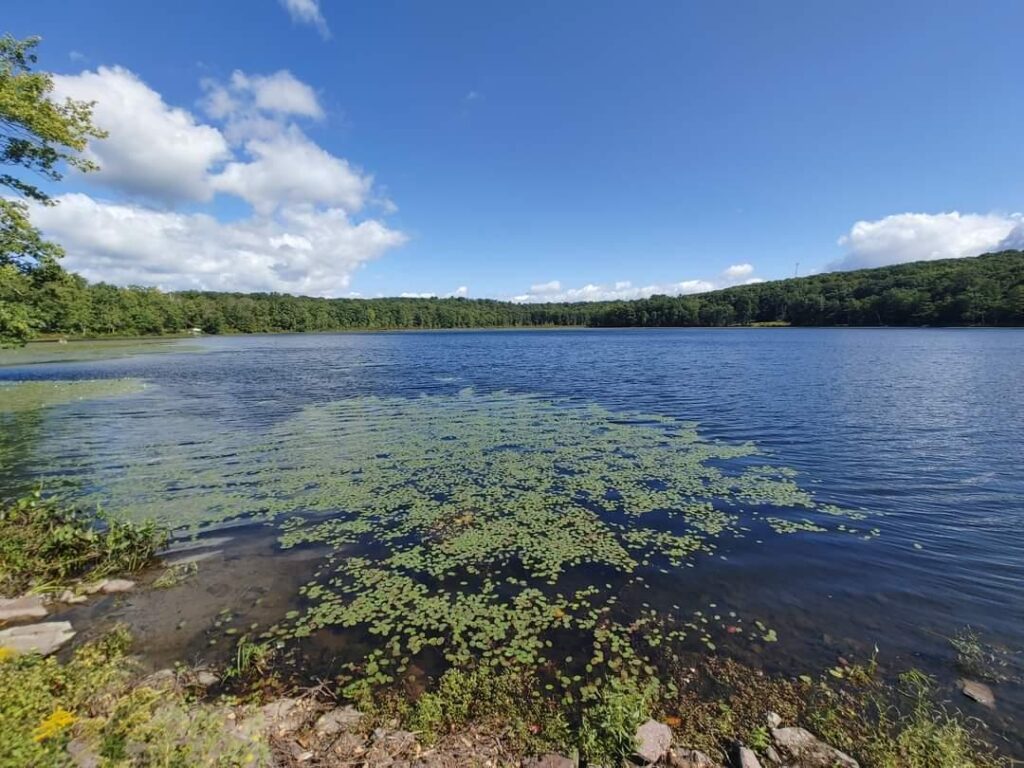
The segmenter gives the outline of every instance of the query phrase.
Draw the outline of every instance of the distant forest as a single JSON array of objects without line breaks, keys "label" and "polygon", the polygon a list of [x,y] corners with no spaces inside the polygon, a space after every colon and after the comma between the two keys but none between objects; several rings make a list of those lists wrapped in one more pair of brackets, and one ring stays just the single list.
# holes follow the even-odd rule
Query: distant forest
[{"label": "distant forest", "polygon": [[764,323],[813,326],[1024,326],[1024,251],[1008,251],[971,258],[939,260],[773,281],[680,297],[656,296],[641,300],[586,303],[521,304],[484,299],[436,298],[325,299],[269,293],[163,292],[158,289],[91,284],[69,273],[23,286],[22,297],[30,306],[38,332],[81,336],[169,334],[198,328],[207,333],[301,332],[355,329],[426,329],[567,326],[606,327],[718,327]]}]

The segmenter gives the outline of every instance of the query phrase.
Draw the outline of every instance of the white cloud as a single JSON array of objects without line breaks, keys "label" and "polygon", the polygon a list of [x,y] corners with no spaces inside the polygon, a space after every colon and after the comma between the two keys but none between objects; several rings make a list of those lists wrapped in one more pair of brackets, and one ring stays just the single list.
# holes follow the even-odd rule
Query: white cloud
[{"label": "white cloud", "polygon": [[753,264],[743,263],[729,266],[723,273],[726,277],[733,278],[741,278],[746,277],[752,274],[754,270]]},{"label": "white cloud", "polygon": [[319,0],[280,0],[281,4],[288,12],[294,22],[311,25],[315,27],[325,39],[330,37],[330,31],[319,7]]},{"label": "white cloud", "polygon": [[[403,292],[399,294],[399,298],[418,298],[423,299],[434,298],[438,298],[439,294],[432,292]],[[466,286],[460,286],[455,289],[442,295],[446,298],[467,297],[470,289]]]},{"label": "white cloud", "polygon": [[[54,208],[34,206],[33,221],[67,248],[66,266],[91,280],[179,289],[190,288],[245,291],[284,291],[314,295],[338,295],[347,290],[354,270],[404,242],[406,237],[377,218],[353,218],[369,201],[385,212],[394,207],[373,188],[373,178],[317,145],[291,120],[296,117],[319,118],[323,114],[313,90],[285,70],[263,76],[236,71],[226,85],[204,81],[204,110],[217,124],[203,124],[189,111],[171,106],[132,72],[119,67],[102,67],[95,71],[57,78],[58,95],[95,101],[96,122],[110,131],[109,138],[92,142],[89,151],[102,170],[83,178],[112,188],[126,196],[115,203],[84,194],[63,195]],[[216,192],[249,202],[253,213],[248,217],[226,223],[205,212],[179,212],[172,206],[181,201],[210,202]]]},{"label": "white cloud", "polygon": [[545,283],[535,284],[530,286],[530,292],[536,294],[558,293],[561,289],[561,283],[557,280],[553,280]]},{"label": "white cloud", "polygon": [[189,111],[167,105],[161,96],[133,73],[121,67],[101,67],[94,71],[85,71],[78,75],[55,75],[55,97],[95,101],[94,122],[109,133],[108,139],[91,142],[87,155],[101,166],[101,170],[91,177],[97,182],[162,201],[208,200],[211,196],[208,173],[213,165],[229,156],[229,149],[224,137],[216,127],[200,124]]},{"label": "white cloud", "polygon": [[270,214],[277,206],[298,203],[312,203],[340,206],[351,212],[361,209],[371,192],[374,179],[352,168],[346,160],[333,156],[311,141],[295,126],[288,126],[272,137],[251,139],[245,143],[245,150],[250,160],[229,162],[222,172],[213,177],[211,186],[218,191],[233,194],[247,201],[260,213]]},{"label": "white cloud", "polygon": [[[511,297],[513,301],[522,303],[535,302],[568,302],[626,300],[644,298],[654,295],[681,295],[713,290],[718,287],[715,283],[703,280],[687,280],[674,283],[634,286],[631,281],[619,281],[611,285],[587,284],[579,288],[561,289],[561,286],[550,291],[551,283],[531,287],[531,292]],[[538,291],[534,288],[544,288],[548,290]]]},{"label": "white cloud", "polygon": [[324,114],[313,88],[299,80],[289,70],[280,70],[270,75],[250,75],[240,70],[235,70],[227,84],[222,84],[209,78],[200,83],[207,93],[202,104],[209,117],[220,120],[237,117],[241,113],[251,113],[261,110],[280,116],[292,115],[320,119]]},{"label": "white cloud", "polygon": [[66,246],[65,266],[91,280],[155,286],[165,289],[192,289],[245,291],[276,291],[325,296],[342,295],[348,288],[353,270],[405,241],[404,235],[375,220],[353,222],[341,208],[316,209],[310,206],[290,207],[273,217],[256,217],[226,224],[207,214],[155,210],[133,204],[113,204],[96,200],[84,194],[70,194],[59,197],[55,207],[35,206],[32,211],[33,221]]},{"label": "white cloud", "polygon": [[69,59],[73,62],[78,63],[83,62],[87,60],[87,56],[84,54],[76,50],[71,50],[68,54]]},{"label": "white cloud", "polygon": [[1024,242],[1024,220],[1020,214],[964,214],[955,211],[939,214],[907,213],[892,215],[873,221],[858,221],[851,228],[850,232],[839,239],[838,244],[846,249],[846,255],[828,266],[832,269],[841,270],[875,267],[913,261],[976,256],[986,252],[1014,247],[1013,242]]},{"label": "white cloud", "polygon": [[670,283],[659,283],[635,286],[632,281],[625,280],[607,284],[587,284],[579,288],[563,288],[559,280],[531,285],[528,292],[510,297],[512,301],[523,303],[628,300],[647,298],[654,295],[667,295],[674,296],[706,292],[740,284],[751,284],[763,281],[753,276],[754,266],[747,263],[727,267],[716,280],[693,279]]}]

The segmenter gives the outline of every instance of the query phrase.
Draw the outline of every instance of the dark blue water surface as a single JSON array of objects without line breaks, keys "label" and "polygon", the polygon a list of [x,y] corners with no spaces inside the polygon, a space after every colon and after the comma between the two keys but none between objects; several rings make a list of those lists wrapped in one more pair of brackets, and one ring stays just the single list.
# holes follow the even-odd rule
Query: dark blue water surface
[{"label": "dark blue water surface", "polygon": [[[656,586],[694,602],[718,600],[769,620],[781,641],[764,663],[782,669],[833,664],[837,653],[868,655],[876,644],[884,666],[922,666],[952,685],[955,655],[946,638],[970,624],[1009,661],[1008,678],[1020,674],[1024,632],[1024,330],[834,329],[655,329],[584,331],[426,332],[228,337],[190,341],[202,353],[149,355],[105,361],[0,368],[0,379],[139,377],[153,385],[138,396],[48,409],[0,440],[10,451],[0,473],[0,489],[10,492],[46,470],[30,458],[47,452],[17,452],[18,441],[52,442],[64,451],[101,452],[111,471],[142,438],[164,435],[176,440],[225,429],[262,431],[307,405],[360,395],[412,395],[502,390],[598,404],[612,410],[642,411],[696,421],[707,438],[754,442],[780,463],[801,471],[800,482],[825,502],[877,512],[878,538],[790,536],[766,549],[736,544],[725,560],[714,560]],[[1017,682],[996,685],[1004,731],[1023,721],[1024,697]]]}]

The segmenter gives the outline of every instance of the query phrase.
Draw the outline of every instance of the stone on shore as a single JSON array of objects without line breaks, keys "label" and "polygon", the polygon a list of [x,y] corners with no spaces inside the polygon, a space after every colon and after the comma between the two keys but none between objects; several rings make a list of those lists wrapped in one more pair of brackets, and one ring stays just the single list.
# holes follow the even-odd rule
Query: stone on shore
[{"label": "stone on shore", "polygon": [[326,712],[319,717],[314,727],[316,734],[321,737],[334,736],[342,732],[351,731],[357,727],[362,717],[360,712],[352,706],[342,706]]},{"label": "stone on shore", "polygon": [[552,753],[542,755],[525,759],[522,763],[523,768],[576,768],[577,764],[575,760],[559,754]]},{"label": "stone on shore", "polygon": [[665,757],[671,747],[672,735],[671,727],[650,718],[637,729],[635,737],[637,745],[635,756],[647,764],[653,764]]},{"label": "stone on shore", "polygon": [[306,725],[312,714],[310,702],[293,698],[282,698],[269,703],[259,708],[264,720],[265,730],[270,734],[278,737],[293,733]]},{"label": "stone on shore", "polygon": [[5,648],[17,654],[38,653],[44,656],[50,655],[74,637],[75,633],[70,622],[48,622],[19,626],[0,631],[0,647]]},{"label": "stone on shore", "polygon": [[100,592],[104,594],[111,594],[122,593],[131,590],[135,585],[135,581],[124,579],[108,579],[101,583]]},{"label": "stone on shore", "polygon": [[0,598],[0,621],[16,621],[26,619],[42,618],[46,616],[48,612],[40,596],[26,595],[21,597],[12,599]]},{"label": "stone on shore", "polygon": [[698,750],[674,748],[670,752],[666,762],[672,768],[719,768],[719,764],[706,754]]},{"label": "stone on shore", "polygon": [[81,604],[87,602],[87,597],[84,595],[79,595],[69,589],[65,589],[58,598],[58,602],[74,605],[77,604]]},{"label": "stone on shore", "polygon": [[989,686],[976,681],[965,679],[959,681],[961,691],[964,695],[989,708],[995,708],[995,695]]},{"label": "stone on shore", "polygon": [[807,730],[797,727],[772,729],[773,740],[783,754],[796,762],[800,768],[859,768],[859,764],[853,758],[821,741]]},{"label": "stone on shore", "polygon": [[761,768],[761,765],[754,751],[747,747],[740,745],[735,753],[735,762],[736,768]]}]

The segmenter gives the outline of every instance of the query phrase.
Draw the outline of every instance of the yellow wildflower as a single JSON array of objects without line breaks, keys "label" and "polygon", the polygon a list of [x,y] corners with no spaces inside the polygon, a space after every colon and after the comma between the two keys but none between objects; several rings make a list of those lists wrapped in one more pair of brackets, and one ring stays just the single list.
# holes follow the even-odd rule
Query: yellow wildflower
[{"label": "yellow wildflower", "polygon": [[36,727],[33,737],[36,742],[40,742],[46,739],[51,738],[59,734],[76,721],[75,715],[59,706]]},{"label": "yellow wildflower", "polygon": [[2,662],[15,657],[17,655],[13,649],[4,646],[0,646],[0,662]]}]

